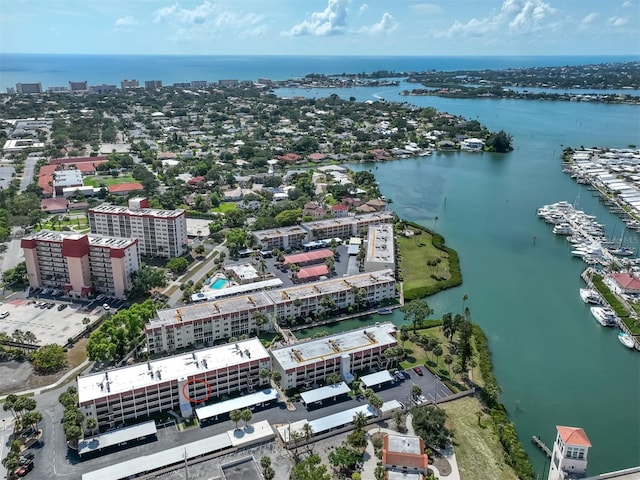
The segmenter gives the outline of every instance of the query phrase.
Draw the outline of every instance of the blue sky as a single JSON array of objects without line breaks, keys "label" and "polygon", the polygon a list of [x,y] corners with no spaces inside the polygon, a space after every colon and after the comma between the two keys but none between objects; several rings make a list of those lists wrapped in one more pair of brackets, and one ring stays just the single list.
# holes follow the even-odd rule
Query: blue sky
[{"label": "blue sky", "polygon": [[161,0],[2,0],[0,17],[0,52],[35,53],[258,55],[584,55],[640,54],[640,0],[247,0],[183,0],[178,2]]}]

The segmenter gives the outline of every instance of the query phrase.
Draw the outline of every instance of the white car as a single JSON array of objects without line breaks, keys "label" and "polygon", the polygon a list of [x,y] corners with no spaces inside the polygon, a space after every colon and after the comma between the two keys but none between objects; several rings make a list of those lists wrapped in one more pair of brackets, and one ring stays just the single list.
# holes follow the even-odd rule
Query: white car
[{"label": "white car", "polygon": [[110,306],[109,305],[105,303],[105,304],[102,305],[103,309],[106,310],[110,310]]},{"label": "white car", "polygon": [[3,319],[9,316],[11,314],[7,311],[3,311],[5,312],[0,313],[0,318]]}]

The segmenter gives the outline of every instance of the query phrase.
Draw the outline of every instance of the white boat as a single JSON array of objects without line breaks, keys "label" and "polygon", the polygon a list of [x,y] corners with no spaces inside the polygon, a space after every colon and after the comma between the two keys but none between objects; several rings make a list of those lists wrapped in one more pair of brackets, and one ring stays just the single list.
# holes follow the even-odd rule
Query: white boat
[{"label": "white boat", "polygon": [[554,234],[561,235],[572,235],[573,233],[573,229],[570,224],[566,223],[561,223],[555,225],[552,231]]},{"label": "white boat", "polygon": [[626,347],[632,350],[635,346],[635,342],[632,336],[625,332],[619,332],[618,337],[619,341]]},{"label": "white boat", "polygon": [[603,326],[607,327],[614,326],[618,324],[618,318],[612,310],[608,307],[602,307],[596,306],[590,308],[591,313],[594,318]]},{"label": "white boat", "polygon": [[588,304],[600,305],[601,303],[600,297],[598,293],[592,289],[586,288],[580,288],[580,296],[583,301]]},{"label": "white boat", "polygon": [[620,247],[613,249],[609,250],[611,254],[618,256],[631,256],[635,253],[634,250],[626,247]]}]

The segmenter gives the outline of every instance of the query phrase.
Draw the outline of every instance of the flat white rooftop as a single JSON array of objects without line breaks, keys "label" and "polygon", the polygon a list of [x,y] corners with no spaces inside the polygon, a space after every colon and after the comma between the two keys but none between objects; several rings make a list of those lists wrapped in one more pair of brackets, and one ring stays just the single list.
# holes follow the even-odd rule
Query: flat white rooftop
[{"label": "flat white rooftop", "polygon": [[344,382],[340,382],[335,384],[322,387],[301,393],[301,397],[304,403],[307,405],[340,395],[349,393],[351,391],[348,385]]},{"label": "flat white rooftop", "polygon": [[315,363],[319,359],[329,358],[364,350],[373,346],[389,346],[397,344],[395,336],[396,326],[389,322],[337,334],[296,344],[271,351],[273,359],[278,362],[284,370]]},{"label": "flat white rooftop", "polygon": [[332,429],[344,426],[352,422],[356,414],[360,412],[364,414],[367,419],[375,415],[375,409],[368,404],[347,410],[311,421],[306,420],[301,420],[297,422],[283,425],[278,427],[277,430],[283,441],[288,442],[290,437],[289,436],[291,432],[298,432],[303,433],[304,425],[308,423],[311,427],[314,434],[320,434]]},{"label": "flat white rooftop", "polygon": [[83,403],[107,396],[150,386],[157,385],[218,369],[240,365],[250,361],[259,360],[269,360],[269,355],[262,344],[257,338],[223,345],[186,354],[176,355],[148,362],[78,377],[77,381],[79,402]]},{"label": "flat white rooftop", "polygon": [[391,263],[395,263],[394,238],[393,225],[389,224],[384,224],[380,225],[369,226],[368,231],[366,255],[365,262]]},{"label": "flat white rooftop", "polygon": [[221,298],[233,296],[255,291],[280,287],[283,285],[283,281],[278,278],[274,278],[265,281],[249,283],[250,284],[235,285],[231,287],[217,289],[209,288],[205,291],[194,294],[191,297],[194,302],[209,300],[209,301]]},{"label": "flat white rooftop", "polygon": [[390,433],[387,435],[388,441],[388,450],[394,452],[414,454],[418,454],[419,455],[423,453],[420,444],[420,438],[416,436],[406,435],[399,435]]},{"label": "flat white rooftop", "polygon": [[152,420],[137,425],[121,428],[95,436],[86,438],[79,442],[78,447],[78,452],[81,456],[89,453],[98,451],[121,443],[146,437],[157,434],[156,422]]},{"label": "flat white rooftop", "polygon": [[387,382],[392,381],[396,378],[387,370],[382,371],[363,376],[360,379],[362,383],[366,388],[378,385]]},{"label": "flat white rooftop", "polygon": [[185,213],[185,210],[181,209],[169,210],[151,209],[147,208],[135,209],[130,209],[127,207],[108,204],[102,204],[88,210],[89,212],[105,214],[135,216],[143,216],[168,219],[169,218],[175,218]]},{"label": "flat white rooftop", "polygon": [[202,420],[218,416],[233,411],[231,410],[242,409],[260,404],[277,399],[279,395],[275,389],[271,388],[262,391],[246,395],[195,409],[195,412],[199,420]]}]

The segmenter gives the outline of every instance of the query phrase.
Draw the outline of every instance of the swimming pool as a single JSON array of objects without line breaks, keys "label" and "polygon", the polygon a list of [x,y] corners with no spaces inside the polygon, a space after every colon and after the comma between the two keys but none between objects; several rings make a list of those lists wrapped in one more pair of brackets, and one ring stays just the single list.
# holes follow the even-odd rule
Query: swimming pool
[{"label": "swimming pool", "polygon": [[220,289],[225,287],[228,282],[226,279],[222,278],[216,278],[210,286],[210,288],[215,289]]}]

